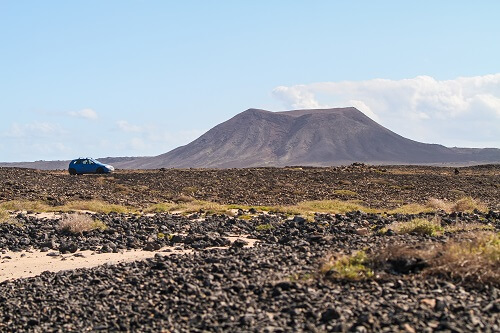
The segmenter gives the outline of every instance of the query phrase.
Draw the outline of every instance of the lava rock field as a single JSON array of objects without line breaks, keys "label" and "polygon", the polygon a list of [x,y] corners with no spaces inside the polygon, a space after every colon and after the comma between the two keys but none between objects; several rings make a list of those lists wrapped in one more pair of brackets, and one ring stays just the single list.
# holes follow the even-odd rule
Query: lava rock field
[{"label": "lava rock field", "polygon": [[[147,260],[56,272],[45,272],[38,276],[0,282],[0,332],[94,332],[105,331],[154,332],[428,332],[500,332],[500,285],[493,283],[471,283],[442,276],[420,274],[393,267],[370,278],[358,280],[331,278],[321,272],[321,267],[330,256],[340,254],[348,255],[362,250],[369,254],[378,253],[389,246],[408,245],[424,248],[449,242],[456,234],[448,232],[435,236],[414,233],[400,234],[378,232],[397,221],[402,222],[417,218],[438,219],[443,226],[454,223],[473,224],[479,228],[483,226],[496,233],[500,232],[499,166],[461,168],[457,176],[450,168],[349,166],[334,168],[266,168],[258,169],[121,171],[105,176],[72,176],[56,172],[0,168],[0,201],[17,199],[52,201],[55,205],[74,200],[100,199],[115,203],[143,206],[182,195],[223,203],[235,203],[251,205],[290,204],[304,200],[343,199],[333,193],[334,189],[348,189],[358,193],[358,199],[371,206],[382,207],[391,202],[424,202],[431,197],[453,199],[456,189],[482,201],[490,208],[489,212],[398,214],[369,214],[358,211],[345,214],[316,214],[313,221],[280,213],[240,211],[233,216],[196,213],[186,216],[163,213],[147,215],[86,213],[106,224],[106,229],[72,234],[59,229],[59,219],[19,213],[7,223],[0,223],[0,266],[6,251],[41,251],[67,253],[89,250],[99,253],[138,249],[155,250],[168,245],[195,250],[188,254],[157,255]],[[228,241],[228,236],[240,235],[258,240],[253,247],[243,247],[244,241]]]},{"label": "lava rock field", "polygon": [[0,168],[0,201],[15,200],[43,200],[55,206],[64,204],[69,201],[99,199],[110,203],[142,207],[155,203],[167,201],[182,195],[223,204],[262,205],[288,205],[308,200],[345,199],[359,200],[369,207],[394,208],[403,203],[425,203],[430,198],[456,200],[464,195],[479,199],[492,209],[500,210],[500,165],[488,165],[459,168],[459,174],[455,175],[454,168],[419,166],[388,166],[380,167],[357,164],[343,167],[317,168],[310,167],[227,169],[181,169],[139,170],[135,171],[121,170],[109,175],[93,175],[71,176],[65,171],[48,171],[13,168]]}]

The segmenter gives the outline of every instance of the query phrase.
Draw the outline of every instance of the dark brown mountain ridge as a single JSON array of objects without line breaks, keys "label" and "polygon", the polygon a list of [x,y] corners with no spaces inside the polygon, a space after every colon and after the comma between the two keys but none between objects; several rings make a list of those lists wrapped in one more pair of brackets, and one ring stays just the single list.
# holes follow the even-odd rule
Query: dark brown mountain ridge
[{"label": "dark brown mountain ridge", "polygon": [[[190,143],[158,156],[150,157],[104,159],[105,163],[114,163],[117,168],[134,169],[176,168],[222,168],[302,165],[307,166],[326,166],[365,162],[373,164],[475,164],[500,162],[500,149],[450,148],[441,145],[422,143],[405,138],[380,125],[355,108],[344,108],[296,110],[279,112],[274,112],[258,109],[249,109],[218,125]],[[28,165],[10,164],[9,166],[26,166]],[[49,168],[45,163],[42,168]]]}]

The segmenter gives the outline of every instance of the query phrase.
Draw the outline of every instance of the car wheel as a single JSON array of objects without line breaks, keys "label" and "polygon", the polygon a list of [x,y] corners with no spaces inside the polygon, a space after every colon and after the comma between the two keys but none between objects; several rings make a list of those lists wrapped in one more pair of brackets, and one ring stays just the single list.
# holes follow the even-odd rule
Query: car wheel
[{"label": "car wheel", "polygon": [[104,172],[103,168],[99,167],[96,171],[97,174],[103,174]]},{"label": "car wheel", "polygon": [[72,168],[69,169],[69,174],[72,175],[76,175],[76,170]]}]

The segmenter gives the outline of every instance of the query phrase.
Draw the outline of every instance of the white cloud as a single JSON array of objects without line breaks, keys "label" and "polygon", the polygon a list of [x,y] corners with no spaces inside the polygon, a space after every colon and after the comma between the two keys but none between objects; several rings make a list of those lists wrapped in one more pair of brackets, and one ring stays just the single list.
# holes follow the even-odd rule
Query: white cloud
[{"label": "white cloud", "polygon": [[79,111],[71,111],[67,114],[73,117],[82,118],[90,120],[94,120],[98,118],[98,116],[97,112],[92,109],[88,108],[86,108]]},{"label": "white cloud", "polygon": [[284,103],[289,109],[301,108],[334,107],[354,106],[371,118],[398,133],[413,139],[450,145],[463,142],[470,146],[491,146],[492,142],[500,148],[500,80],[500,74],[471,77],[461,77],[451,80],[437,80],[429,76],[420,76],[410,79],[397,80],[377,79],[361,81],[324,82],[286,87],[281,85],[273,90],[273,95]]},{"label": "white cloud", "polygon": [[50,143],[36,143],[31,146],[37,153],[40,153],[45,155],[50,154],[66,153],[71,151],[64,143],[58,142],[52,142]]},{"label": "white cloud", "polygon": [[124,120],[119,120],[121,121],[117,121],[116,123],[119,129],[125,132],[137,132],[135,133],[141,132],[143,131],[143,127],[136,125],[131,124],[128,122]]},{"label": "white cloud", "polygon": [[13,123],[7,131],[3,133],[3,136],[8,137],[14,138],[33,137],[48,137],[59,136],[64,134],[67,132],[59,125],[46,122],[35,122],[31,123],[21,124],[17,123]]},{"label": "white cloud", "polygon": [[290,87],[280,86],[273,90],[273,94],[277,97],[282,100],[293,108],[298,109],[309,109],[320,108],[322,107],[315,98],[312,92],[308,91],[307,86],[303,85],[299,85]]}]

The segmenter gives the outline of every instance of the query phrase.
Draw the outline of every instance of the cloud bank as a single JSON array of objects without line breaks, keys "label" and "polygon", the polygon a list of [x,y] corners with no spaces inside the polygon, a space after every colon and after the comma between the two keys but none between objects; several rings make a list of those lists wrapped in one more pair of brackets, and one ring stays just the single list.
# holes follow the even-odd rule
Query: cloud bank
[{"label": "cloud bank", "polygon": [[410,79],[397,80],[377,79],[362,81],[323,82],[301,85],[276,87],[272,94],[290,109],[339,107],[354,106],[371,118],[399,134],[420,141],[444,144],[450,146],[485,147],[500,147],[500,74],[471,77],[461,77],[451,80],[438,80],[429,76],[420,76]]},{"label": "cloud bank", "polygon": [[81,118],[89,120],[94,120],[98,118],[98,116],[97,112],[92,109],[88,108],[77,111],[71,111],[67,114],[73,117]]},{"label": "cloud bank", "polygon": [[29,137],[38,138],[46,138],[57,137],[66,134],[66,131],[58,124],[51,123],[47,122],[34,122],[30,123],[23,123],[25,124],[13,123],[5,132],[1,133],[1,136],[12,138],[25,138]]}]

